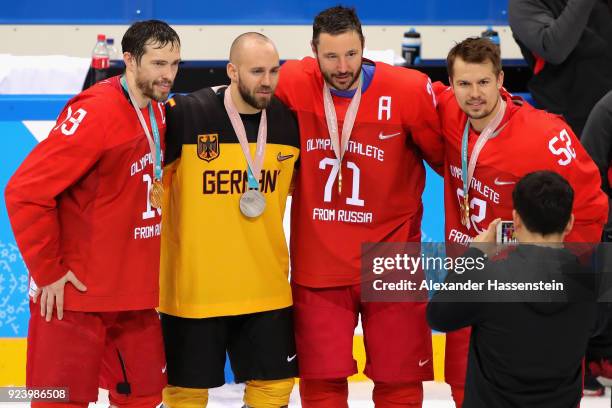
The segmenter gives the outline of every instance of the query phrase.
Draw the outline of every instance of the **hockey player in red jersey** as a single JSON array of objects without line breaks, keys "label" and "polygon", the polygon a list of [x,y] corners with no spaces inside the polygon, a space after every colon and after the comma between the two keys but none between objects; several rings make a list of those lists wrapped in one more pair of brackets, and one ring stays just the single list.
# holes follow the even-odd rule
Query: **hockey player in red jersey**
[{"label": "hockey player in red jersey", "polygon": [[[64,387],[69,391],[65,406],[82,407],[97,399],[99,385],[109,390],[111,405],[123,407],[153,407],[161,402],[161,393],[165,383],[165,361],[159,320],[155,308],[158,304],[159,242],[161,233],[160,186],[163,136],[165,132],[164,105],[176,75],[180,58],[180,40],[175,31],[164,22],[152,20],[133,24],[124,35],[122,42],[125,75],[102,81],[71,99],[64,108],[48,138],[35,147],[8,182],[5,194],[8,213],[16,240],[30,273],[30,315],[26,377],[27,387]],[[48,402],[32,402],[33,407],[58,406]]]},{"label": "hockey player in red jersey", "polygon": [[424,157],[434,168],[442,168],[443,152],[433,92],[428,77],[416,71],[368,61],[362,57],[364,41],[359,20],[353,8],[333,7],[320,13],[314,20],[312,47],[315,57],[286,62],[281,68],[276,94],[297,114],[300,130],[302,151],[292,209],[291,258],[296,339],[300,374],[300,393],[303,407],[347,407],[347,377],[357,372],[357,367],[352,355],[353,334],[361,313],[367,357],[365,374],[374,381],[373,399],[377,407],[422,406],[422,381],[432,379],[431,334],[425,321],[425,305],[421,303],[363,302],[360,296],[360,259],[362,242],[421,242],[422,195],[425,181]]},{"label": "hockey player in red jersey", "polygon": [[[434,84],[445,145],[445,218],[446,242],[466,245],[495,219],[512,220],[512,192],[517,181],[530,172],[541,170],[552,170],[568,180],[575,192],[574,214],[575,224],[565,241],[593,243],[599,242],[603,226],[607,218],[607,199],[599,186],[598,170],[569,127],[561,117],[534,108],[520,98],[513,96],[503,88],[503,76],[499,48],[487,38],[469,38],[454,46],[447,56],[447,66],[451,87],[438,83]],[[447,334],[445,365],[445,378],[459,398],[464,383],[469,333],[464,330]]]}]

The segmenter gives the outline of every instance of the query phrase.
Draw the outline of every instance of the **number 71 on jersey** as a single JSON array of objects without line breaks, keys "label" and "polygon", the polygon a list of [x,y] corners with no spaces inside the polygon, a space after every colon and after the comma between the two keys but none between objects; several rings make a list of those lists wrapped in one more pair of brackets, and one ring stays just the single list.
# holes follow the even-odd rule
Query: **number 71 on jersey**
[{"label": "number 71 on jersey", "polygon": [[[331,168],[324,190],[324,202],[331,202],[333,184],[334,186],[340,170],[340,164],[338,160],[333,158],[325,158],[320,161],[319,166],[320,170],[326,170],[327,166]],[[346,198],[346,204],[350,205],[363,207],[365,204],[364,200],[359,198],[360,188],[360,169],[354,162],[348,161],[346,163],[346,167],[352,171],[352,192],[351,196]]]}]

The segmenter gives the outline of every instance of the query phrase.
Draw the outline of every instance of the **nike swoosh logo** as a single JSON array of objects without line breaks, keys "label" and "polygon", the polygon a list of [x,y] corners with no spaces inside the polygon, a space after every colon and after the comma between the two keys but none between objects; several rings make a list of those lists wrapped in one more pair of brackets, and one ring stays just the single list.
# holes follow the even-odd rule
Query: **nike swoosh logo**
[{"label": "nike swoosh logo", "polygon": [[292,355],[294,356],[287,356],[287,362],[291,362],[292,361],[296,358],[297,354]]},{"label": "nike swoosh logo", "polygon": [[380,140],[383,140],[391,138],[397,136],[401,134],[401,132],[390,134],[387,135],[382,132],[380,132],[378,136]]},{"label": "nike swoosh logo", "polygon": [[167,366],[164,366],[162,369],[162,373],[165,373],[167,368]]},{"label": "nike swoosh logo", "polygon": [[422,367],[430,361],[429,359],[425,359],[427,360],[422,361],[424,360],[419,360],[419,367]]},{"label": "nike swoosh logo", "polygon": [[494,184],[498,186],[500,186],[516,184],[516,182],[514,181],[502,181],[498,179],[500,178],[496,178],[494,181]]},{"label": "nike swoosh logo", "polygon": [[282,155],[281,156],[280,151],[277,156],[277,160],[280,162],[284,161],[293,157],[295,156],[292,154],[286,155]]}]

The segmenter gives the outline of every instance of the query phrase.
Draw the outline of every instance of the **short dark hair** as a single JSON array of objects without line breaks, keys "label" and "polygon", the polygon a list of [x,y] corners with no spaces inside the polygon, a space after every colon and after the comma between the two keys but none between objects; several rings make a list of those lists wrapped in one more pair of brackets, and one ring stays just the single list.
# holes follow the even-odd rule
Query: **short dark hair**
[{"label": "short dark hair", "polygon": [[495,74],[498,75],[502,70],[501,58],[499,46],[493,43],[489,38],[475,37],[470,37],[455,45],[449,52],[447,56],[447,71],[450,78],[453,78],[453,69],[454,63],[457,57],[468,63],[486,63],[487,60],[492,62]]},{"label": "short dark hair", "polygon": [[124,35],[121,42],[122,48],[122,52],[129,52],[135,59],[139,65],[142,57],[145,53],[145,45],[153,45],[157,48],[162,48],[170,43],[173,47],[180,47],[180,40],[178,35],[175,30],[170,27],[167,23],[159,20],[147,20],[134,23],[128,29]]},{"label": "short dark hair", "polygon": [[537,171],[528,174],[519,180],[515,187],[512,195],[514,208],[530,232],[546,235],[554,233],[563,233],[571,217],[574,195],[574,191],[566,179],[553,171]]},{"label": "short dark hair", "polygon": [[364,41],[364,37],[362,32],[361,23],[356,13],[355,8],[349,8],[338,5],[322,11],[315,18],[313,24],[313,35],[312,39],[314,46],[318,45],[320,33],[326,33],[332,35],[338,35],[346,32],[353,31],[357,32],[360,38],[363,47]]}]

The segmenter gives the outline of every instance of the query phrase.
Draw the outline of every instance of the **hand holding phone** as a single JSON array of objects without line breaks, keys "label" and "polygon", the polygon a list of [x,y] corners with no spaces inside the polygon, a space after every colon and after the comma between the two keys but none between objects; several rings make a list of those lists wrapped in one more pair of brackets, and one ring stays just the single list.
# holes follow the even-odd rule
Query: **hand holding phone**
[{"label": "hand holding phone", "polygon": [[509,244],[518,242],[516,238],[515,233],[514,223],[511,221],[501,221],[497,226],[496,234],[497,238],[496,237],[496,242],[500,244]]}]

